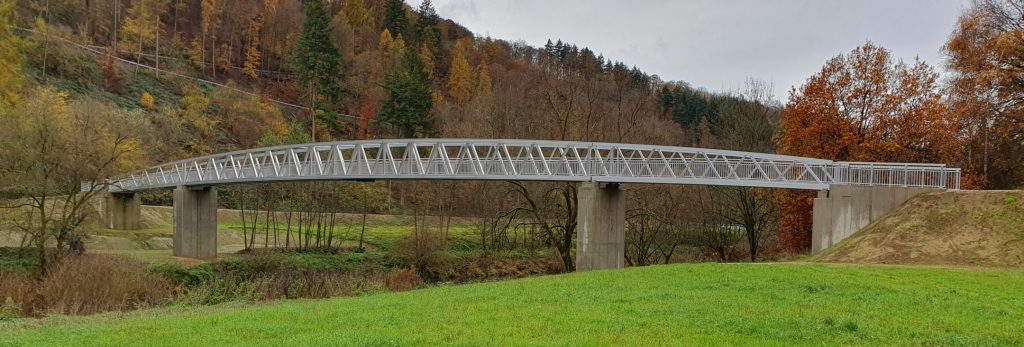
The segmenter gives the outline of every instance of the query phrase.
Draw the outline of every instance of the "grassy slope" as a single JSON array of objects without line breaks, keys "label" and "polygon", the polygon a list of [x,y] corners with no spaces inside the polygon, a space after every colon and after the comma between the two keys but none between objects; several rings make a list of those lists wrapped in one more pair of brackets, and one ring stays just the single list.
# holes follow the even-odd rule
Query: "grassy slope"
[{"label": "grassy slope", "polygon": [[506,282],[434,288],[409,292],[325,300],[289,301],[256,307],[168,308],[94,317],[55,317],[0,325],[0,345],[311,345],[334,344],[367,345],[417,345],[450,344],[475,345],[546,344],[554,345],[747,344],[837,344],[1024,345],[1024,272],[1017,270],[964,270],[813,264],[707,264],[703,265],[674,265],[541,277]]},{"label": "grassy slope", "polygon": [[915,197],[898,209],[871,224],[837,245],[808,260],[827,262],[903,264],[1003,266],[1014,267],[1024,266],[1024,191],[962,191],[925,194]]}]

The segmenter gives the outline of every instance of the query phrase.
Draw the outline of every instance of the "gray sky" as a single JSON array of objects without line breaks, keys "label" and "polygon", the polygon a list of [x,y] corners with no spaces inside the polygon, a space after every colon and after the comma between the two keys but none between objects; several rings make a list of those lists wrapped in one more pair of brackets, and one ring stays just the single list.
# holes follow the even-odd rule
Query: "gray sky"
[{"label": "gray sky", "polygon": [[[775,84],[775,98],[785,101],[791,86],[799,86],[808,77],[819,70],[828,58],[850,50],[870,40],[891,50],[897,58],[912,60],[916,55],[941,70],[943,63],[940,48],[950,33],[960,12],[969,5],[969,0],[789,0],[781,1],[729,0],[694,0],[688,1],[644,0],[433,0],[439,14],[456,21],[478,34],[514,41],[520,39],[534,46],[542,46],[549,37],[587,47],[610,58],[634,65],[665,80],[682,80],[713,91],[737,90],[748,76],[771,81]],[[418,6],[422,0],[408,0],[411,5]]]}]

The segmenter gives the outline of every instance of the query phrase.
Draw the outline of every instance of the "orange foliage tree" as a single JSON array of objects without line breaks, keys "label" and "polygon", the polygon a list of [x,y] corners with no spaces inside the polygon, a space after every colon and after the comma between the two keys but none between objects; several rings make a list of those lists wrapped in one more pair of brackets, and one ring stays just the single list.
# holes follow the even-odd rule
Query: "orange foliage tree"
[{"label": "orange foliage tree", "polygon": [[950,87],[950,101],[957,113],[964,115],[965,152],[961,160],[963,167],[979,174],[986,187],[1000,189],[1019,187],[1024,184],[1024,140],[1021,136],[1024,132],[1024,0],[978,0],[962,14],[944,49],[948,57],[947,66],[951,72]]},{"label": "orange foliage tree", "polygon": [[364,98],[360,107],[358,127],[357,128],[357,139],[364,140],[371,138],[371,132],[370,127],[375,113],[376,101],[374,95],[366,95]]},{"label": "orange foliage tree", "polygon": [[[943,102],[937,81],[938,75],[930,66],[916,59],[912,64],[894,60],[888,50],[869,42],[845,54],[841,54],[827,61],[821,71],[812,76],[798,89],[792,90],[782,114],[781,133],[776,139],[781,153],[843,161],[933,162],[949,163],[957,155],[959,148],[958,137],[959,123]],[[780,221],[780,242],[791,251],[804,251],[810,248],[811,216],[814,193],[802,192],[787,192],[782,200],[783,215]]]}]

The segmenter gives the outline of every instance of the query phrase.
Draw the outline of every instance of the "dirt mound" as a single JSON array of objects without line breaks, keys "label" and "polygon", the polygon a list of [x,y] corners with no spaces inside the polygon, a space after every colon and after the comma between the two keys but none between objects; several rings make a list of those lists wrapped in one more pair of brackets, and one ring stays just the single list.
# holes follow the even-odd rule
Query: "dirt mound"
[{"label": "dirt mound", "polygon": [[815,261],[826,262],[896,264],[965,265],[996,266],[1024,266],[1024,191],[962,191],[922,194],[912,199],[896,210],[869,225],[846,240],[817,256]]}]

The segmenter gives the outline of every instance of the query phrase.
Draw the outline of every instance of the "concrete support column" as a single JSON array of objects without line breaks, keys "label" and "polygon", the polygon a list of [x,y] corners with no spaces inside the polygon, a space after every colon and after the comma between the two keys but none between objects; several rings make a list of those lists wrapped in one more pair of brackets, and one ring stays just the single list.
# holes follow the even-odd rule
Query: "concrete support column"
[{"label": "concrete support column", "polygon": [[136,194],[128,192],[129,193],[111,193],[104,197],[104,205],[105,223],[107,228],[119,230],[136,230],[141,229],[141,202],[139,198]]},{"label": "concrete support column", "polygon": [[594,182],[583,182],[578,185],[577,190],[578,195],[576,265],[576,271],[622,268],[625,266],[624,261],[625,193],[617,183],[601,184]]},{"label": "concrete support column", "polygon": [[174,213],[173,220],[173,252],[174,256],[202,259],[215,258],[217,254],[217,193],[214,187],[189,187],[179,186],[174,190],[173,199],[173,209]]}]

